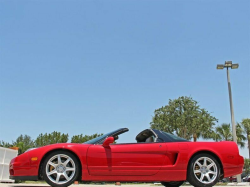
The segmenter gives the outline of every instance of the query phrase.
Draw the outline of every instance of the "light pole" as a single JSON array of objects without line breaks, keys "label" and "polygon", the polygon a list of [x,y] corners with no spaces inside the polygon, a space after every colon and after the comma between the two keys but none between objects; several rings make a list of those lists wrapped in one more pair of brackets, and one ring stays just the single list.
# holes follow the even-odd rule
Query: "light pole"
[{"label": "light pole", "polygon": [[[232,61],[225,61],[225,64],[219,64],[217,65],[217,69],[221,70],[225,68],[227,69],[227,77],[228,87],[229,95],[230,107],[231,117],[232,129],[233,137],[233,141],[237,144],[236,126],[235,124],[234,113],[232,98],[231,85],[230,81],[229,68],[233,69],[237,69],[239,66],[239,64],[232,64]],[[237,182],[241,182],[241,178],[240,175],[237,175]]]}]

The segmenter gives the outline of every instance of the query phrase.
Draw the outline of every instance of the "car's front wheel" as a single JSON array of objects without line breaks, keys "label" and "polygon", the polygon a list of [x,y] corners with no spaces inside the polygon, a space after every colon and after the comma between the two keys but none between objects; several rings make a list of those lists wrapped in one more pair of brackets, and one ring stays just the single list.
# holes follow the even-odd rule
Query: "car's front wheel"
[{"label": "car's front wheel", "polygon": [[166,187],[177,187],[181,186],[184,182],[185,181],[175,181],[171,182],[161,182],[162,185]]},{"label": "car's front wheel", "polygon": [[209,154],[203,153],[201,153],[192,158],[188,167],[188,171],[187,178],[190,184],[194,185],[192,186],[207,187],[211,187],[215,185],[219,180],[220,174],[220,169],[221,171],[220,165],[215,157]]},{"label": "car's front wheel", "polygon": [[43,169],[42,171],[43,177],[48,184],[55,187],[65,187],[70,185],[78,178],[79,170],[79,163],[77,158],[72,153],[64,151],[55,151],[48,155],[45,159],[43,163]]}]

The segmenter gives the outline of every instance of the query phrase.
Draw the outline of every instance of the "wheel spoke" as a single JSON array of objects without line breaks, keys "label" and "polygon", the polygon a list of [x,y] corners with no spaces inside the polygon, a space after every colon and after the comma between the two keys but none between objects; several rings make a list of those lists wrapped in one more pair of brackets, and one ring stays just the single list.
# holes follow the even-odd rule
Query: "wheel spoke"
[{"label": "wheel spoke", "polygon": [[75,171],[75,168],[66,167],[66,171]]},{"label": "wheel spoke", "polygon": [[57,166],[55,164],[50,161],[47,163],[55,168]]},{"label": "wheel spoke", "polygon": [[201,174],[200,180],[203,181],[204,177],[204,174]]},{"label": "wheel spoke", "polygon": [[211,174],[216,175],[218,173],[210,170],[209,169],[208,174]]},{"label": "wheel spoke", "polygon": [[68,158],[63,164],[65,167],[71,160],[71,158]]},{"label": "wheel spoke", "polygon": [[57,173],[56,181],[58,184],[61,174]]},{"label": "wheel spoke", "polygon": [[199,161],[195,163],[201,168],[202,166],[199,162]]},{"label": "wheel spoke", "polygon": [[197,173],[201,173],[201,171],[199,170],[194,170],[195,175]]},{"label": "wheel spoke", "polygon": [[207,174],[205,175],[208,181],[211,182],[211,178],[210,178],[209,174]]},{"label": "wheel spoke", "polygon": [[52,170],[54,171],[50,171],[49,173],[46,174],[51,175],[57,173],[56,169]]},{"label": "wheel spoke", "polygon": [[207,168],[209,169],[215,165],[215,163],[212,163],[208,165]]},{"label": "wheel spoke", "polygon": [[62,163],[60,155],[57,156],[58,162],[58,164],[61,164]]},{"label": "wheel spoke", "polygon": [[70,178],[68,176],[66,172],[63,173],[63,174],[66,180],[69,181]]},{"label": "wheel spoke", "polygon": [[204,160],[203,166],[207,166],[207,159],[205,157]]}]

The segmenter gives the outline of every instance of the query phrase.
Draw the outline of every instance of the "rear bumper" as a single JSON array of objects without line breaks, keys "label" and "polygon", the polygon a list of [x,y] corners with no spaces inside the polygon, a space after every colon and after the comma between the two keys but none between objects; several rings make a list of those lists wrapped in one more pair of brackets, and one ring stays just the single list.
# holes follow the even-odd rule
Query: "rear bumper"
[{"label": "rear bumper", "polygon": [[228,177],[240,174],[243,172],[244,160],[244,159],[241,155],[240,157],[239,155],[237,164],[233,167],[224,168],[224,177]]},{"label": "rear bumper", "polygon": [[26,180],[37,181],[38,180],[38,176],[10,176],[9,178],[13,180]]},{"label": "rear bumper", "polygon": [[230,168],[224,168],[224,176],[225,178],[228,177],[240,174],[243,172],[243,167],[234,167]]}]

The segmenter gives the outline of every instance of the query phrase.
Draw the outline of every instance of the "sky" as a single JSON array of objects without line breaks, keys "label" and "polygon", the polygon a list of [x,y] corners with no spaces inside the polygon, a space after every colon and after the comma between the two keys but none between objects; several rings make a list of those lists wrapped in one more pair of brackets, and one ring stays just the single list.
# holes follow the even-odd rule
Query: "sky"
[{"label": "sky", "polygon": [[[244,0],[136,0],[28,0],[0,0],[0,140],[9,141],[15,140],[20,134],[28,134],[34,139],[41,133],[56,131],[67,133],[71,136],[81,134],[106,133],[125,126],[131,130],[120,137],[120,142],[135,142],[135,136],[141,131],[150,127],[150,123],[154,114],[154,110],[168,104],[169,99],[175,99],[181,96],[190,96],[219,120],[218,124],[231,122],[226,70],[216,70],[216,64],[222,64],[227,60],[231,60],[235,63],[239,63],[239,69],[230,71],[235,118],[236,122],[241,122],[243,118],[250,118],[250,0]],[[247,148],[239,150],[244,157],[248,157]]]}]

